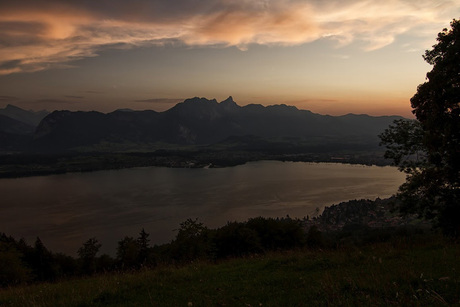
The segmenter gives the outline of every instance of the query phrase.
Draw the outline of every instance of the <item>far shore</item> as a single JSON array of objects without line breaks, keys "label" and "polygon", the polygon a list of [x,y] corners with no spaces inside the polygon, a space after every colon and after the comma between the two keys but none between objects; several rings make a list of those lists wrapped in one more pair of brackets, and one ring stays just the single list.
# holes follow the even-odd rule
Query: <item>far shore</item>
[{"label": "far shore", "polygon": [[155,166],[160,167],[183,168],[214,168],[231,167],[244,164],[248,162],[267,160],[299,162],[356,164],[382,166],[390,166],[390,161],[384,159],[382,153],[307,153],[285,154],[275,154],[255,152],[233,151],[180,151],[133,152],[97,152],[83,153],[79,152],[57,153],[34,153],[6,154],[0,156],[0,178],[14,178],[51,175],[80,172],[85,172]]}]

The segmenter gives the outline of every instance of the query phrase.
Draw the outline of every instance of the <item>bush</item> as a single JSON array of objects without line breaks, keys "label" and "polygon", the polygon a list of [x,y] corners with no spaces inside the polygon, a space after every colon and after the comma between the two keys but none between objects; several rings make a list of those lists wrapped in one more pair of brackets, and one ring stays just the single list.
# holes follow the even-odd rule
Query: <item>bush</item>
[{"label": "bush", "polygon": [[29,281],[31,277],[30,274],[30,270],[24,264],[22,260],[23,255],[15,248],[11,244],[0,242],[0,285],[3,286],[13,285],[23,283]]}]

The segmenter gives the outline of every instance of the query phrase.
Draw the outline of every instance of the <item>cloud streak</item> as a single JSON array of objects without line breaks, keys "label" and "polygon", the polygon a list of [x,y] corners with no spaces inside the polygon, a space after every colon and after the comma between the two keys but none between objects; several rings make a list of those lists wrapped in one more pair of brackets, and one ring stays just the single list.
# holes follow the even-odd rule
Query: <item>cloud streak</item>
[{"label": "cloud streak", "polygon": [[297,0],[136,0],[65,1],[50,0],[5,0],[0,3],[0,74],[37,71],[52,68],[69,67],[74,60],[95,56],[105,48],[123,48],[177,42],[192,46],[235,46],[244,50],[255,44],[288,46],[308,43],[322,38],[336,41],[339,47],[358,41],[364,50],[371,51],[392,44],[399,35],[408,34],[424,37],[433,35],[432,30],[438,31],[450,21],[450,15],[460,13],[460,7],[455,1],[409,0],[394,0],[382,1],[360,0],[303,1]]},{"label": "cloud streak", "polygon": [[173,104],[184,101],[184,99],[178,98],[152,98],[150,99],[134,100],[134,102],[150,103],[155,104]]},{"label": "cloud streak", "polygon": [[8,102],[17,101],[19,98],[18,97],[10,96],[0,96],[0,102]]},{"label": "cloud streak", "polygon": [[63,96],[66,98],[75,99],[83,99],[86,97],[82,96],[68,95]]},{"label": "cloud streak", "polygon": [[34,103],[47,104],[74,104],[79,103],[79,101],[71,100],[73,101],[59,99],[45,98],[43,99],[39,99],[34,101]]}]

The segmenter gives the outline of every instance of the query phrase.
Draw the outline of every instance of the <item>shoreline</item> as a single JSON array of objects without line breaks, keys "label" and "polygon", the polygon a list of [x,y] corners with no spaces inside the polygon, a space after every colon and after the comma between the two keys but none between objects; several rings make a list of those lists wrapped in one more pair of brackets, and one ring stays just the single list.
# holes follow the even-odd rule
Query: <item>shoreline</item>
[{"label": "shoreline", "polygon": [[390,161],[384,159],[381,154],[361,152],[353,153],[310,153],[288,154],[270,154],[257,152],[217,151],[185,151],[132,152],[115,152],[111,153],[103,152],[80,153],[76,152],[56,154],[26,153],[11,155],[1,155],[0,170],[0,179],[55,175],[69,173],[77,173],[144,167],[194,168],[218,168],[238,166],[249,162],[264,161],[327,163],[351,164],[373,166],[391,166]]}]

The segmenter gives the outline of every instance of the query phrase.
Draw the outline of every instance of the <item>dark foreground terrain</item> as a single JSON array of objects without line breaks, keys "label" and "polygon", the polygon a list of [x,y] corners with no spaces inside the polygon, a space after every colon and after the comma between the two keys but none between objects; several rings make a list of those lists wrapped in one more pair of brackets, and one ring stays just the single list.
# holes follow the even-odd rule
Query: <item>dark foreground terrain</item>
[{"label": "dark foreground terrain", "polygon": [[133,272],[110,273],[60,282],[17,287],[0,290],[0,306],[327,306],[445,306],[460,305],[460,245],[443,239],[435,235],[425,235],[412,237],[399,237],[386,242],[368,244],[358,247],[346,247],[334,249],[322,249],[275,252],[243,258],[223,260],[218,262],[200,261],[181,266],[165,266]]},{"label": "dark foreground terrain", "polygon": [[75,258],[49,251],[38,238],[33,246],[3,234],[0,237],[0,306],[320,306],[324,305],[369,306],[425,306],[460,305],[460,245],[458,241],[445,238],[416,216],[398,217],[392,209],[397,199],[354,200],[325,208],[321,215],[300,220],[287,217],[279,219],[257,217],[244,222],[232,222],[218,229],[209,229],[197,220],[189,219],[180,224],[176,238],[168,244],[150,246],[147,232],[142,229],[138,238],[126,237],[119,241],[115,258],[108,255],[97,255],[100,245],[96,238],[89,239],[78,251],[79,257]]}]

